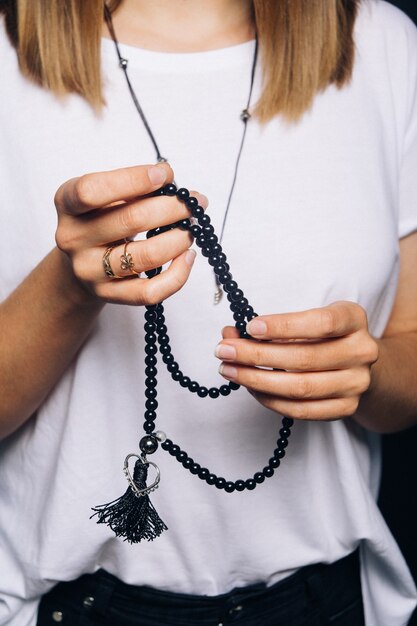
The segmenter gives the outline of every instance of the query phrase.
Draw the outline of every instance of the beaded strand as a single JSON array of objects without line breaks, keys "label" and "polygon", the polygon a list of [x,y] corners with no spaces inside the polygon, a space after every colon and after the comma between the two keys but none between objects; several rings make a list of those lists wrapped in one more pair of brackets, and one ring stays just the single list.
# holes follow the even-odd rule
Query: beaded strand
[{"label": "beaded strand", "polygon": [[[228,481],[224,478],[218,476],[192,459],[189,455],[170,439],[165,439],[164,433],[155,432],[155,422],[157,415],[157,356],[158,349],[171,377],[183,387],[202,398],[207,397],[214,399],[221,395],[226,396],[241,386],[232,382],[216,387],[207,388],[183,374],[172,353],[164,312],[163,303],[146,306],[145,319],[145,394],[146,398],[144,430],[146,434],[140,441],[139,446],[144,455],[155,453],[161,441],[161,447],[165,450],[194,475],[207,483],[227,492],[252,490],[266,479],[272,477],[285,455],[294,419],[283,417],[278,439],[273,454],[264,468],[245,480]],[[188,190],[184,188],[177,189],[176,185],[168,184],[156,193],[159,195],[175,196],[186,205],[197,224],[192,224],[189,219],[182,220],[174,224],[151,230],[146,234],[149,238],[177,227],[189,231],[211,266],[228,299],[236,327],[241,338],[250,339],[245,325],[257,315],[230,272],[229,264],[212,226],[210,218],[199,204],[196,198],[191,196]],[[162,271],[162,266],[145,273],[150,279]]]}]

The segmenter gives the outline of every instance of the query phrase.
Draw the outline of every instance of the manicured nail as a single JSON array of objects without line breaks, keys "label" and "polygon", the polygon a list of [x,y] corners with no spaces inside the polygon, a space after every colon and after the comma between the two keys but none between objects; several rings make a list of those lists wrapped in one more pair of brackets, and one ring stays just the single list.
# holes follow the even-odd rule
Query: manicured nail
[{"label": "manicured nail", "polygon": [[222,363],[219,368],[219,373],[224,377],[230,380],[234,380],[237,376],[237,368],[234,367],[228,364],[226,364]]},{"label": "manicured nail", "polygon": [[148,175],[149,179],[153,185],[160,185],[164,183],[167,177],[167,172],[165,168],[160,166],[155,165],[148,168]]},{"label": "manicured nail", "polygon": [[247,331],[250,335],[255,336],[261,336],[265,335],[267,331],[267,327],[266,323],[260,320],[255,319],[251,321],[250,321],[247,326]]},{"label": "manicured nail", "polygon": [[233,346],[220,343],[219,343],[215,351],[215,356],[221,359],[230,360],[234,360],[236,357],[236,350]]},{"label": "manicured nail", "polygon": [[191,250],[188,250],[185,256],[185,257],[186,262],[191,268],[196,258],[196,253],[195,251],[190,249]]}]

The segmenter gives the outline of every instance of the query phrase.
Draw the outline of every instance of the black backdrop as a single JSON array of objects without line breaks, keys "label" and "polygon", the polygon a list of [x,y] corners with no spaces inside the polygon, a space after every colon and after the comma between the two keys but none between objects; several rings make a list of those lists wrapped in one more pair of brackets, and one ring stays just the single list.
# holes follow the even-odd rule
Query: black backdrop
[{"label": "black backdrop", "polygon": [[[417,581],[417,427],[398,434],[383,437],[383,470],[380,497],[380,507],[407,560],[415,580]],[[397,6],[407,13],[417,25],[417,0],[390,0],[392,4]],[[417,618],[412,623],[417,624]]]}]

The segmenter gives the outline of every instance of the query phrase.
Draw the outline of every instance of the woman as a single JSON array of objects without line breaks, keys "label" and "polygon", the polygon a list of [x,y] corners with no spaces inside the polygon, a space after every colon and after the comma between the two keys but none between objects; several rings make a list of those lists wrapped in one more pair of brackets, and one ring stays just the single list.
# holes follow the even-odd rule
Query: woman
[{"label": "woman", "polygon": [[[376,507],[379,466],[378,433],[402,429],[416,421],[417,289],[417,191],[414,183],[417,160],[417,35],[410,21],[382,0],[336,2],[211,0],[187,2],[123,0],[105,10],[101,0],[53,2],[2,1],[4,20],[1,47],[2,294],[1,415],[2,447],[0,617],[1,625],[90,624],[263,624],[405,625],[416,603],[416,591],[401,556]],[[161,429],[198,461],[193,475],[178,464],[179,450],[152,455],[161,472],[161,486],[150,498],[160,517],[156,541],[132,543],[126,527],[117,537],[107,525],[109,510],[98,505],[139,488],[146,504],[154,473],[140,488],[118,471],[127,453],[140,455],[141,425],[152,360],[145,377],[143,319],[140,309],[164,301],[173,353],[188,376],[211,388],[231,381],[244,387],[226,397],[203,399],[178,386],[161,364],[158,373],[158,415],[146,413],[145,434]],[[188,218],[189,210],[176,196],[153,194],[174,179],[209,196],[209,213],[237,282],[260,315],[246,327],[256,342],[241,338],[233,326],[226,296],[213,307],[214,273],[203,257],[195,259],[190,232],[176,228],[145,240],[144,232]],[[281,414],[295,420],[286,458],[259,471],[276,445]],[[198,479],[206,468],[229,481],[246,480],[244,492],[227,493]],[[124,71],[143,110],[152,138],[135,108]],[[166,270],[147,281],[144,273],[172,261]],[[170,165],[156,162],[152,136]],[[52,247],[56,227],[52,200],[58,211],[57,246]],[[222,380],[210,355],[216,346]],[[260,59],[256,59],[255,35],[259,41]],[[205,196],[194,194],[206,209]]]}]

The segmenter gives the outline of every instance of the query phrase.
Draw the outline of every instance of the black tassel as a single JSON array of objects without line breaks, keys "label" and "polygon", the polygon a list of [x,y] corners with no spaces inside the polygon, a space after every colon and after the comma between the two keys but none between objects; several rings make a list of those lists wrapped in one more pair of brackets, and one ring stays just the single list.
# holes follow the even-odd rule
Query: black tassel
[{"label": "black tassel", "polygon": [[[91,517],[98,516],[97,524],[104,523],[108,525],[118,537],[122,537],[130,543],[137,543],[144,539],[151,541],[159,536],[167,527],[161,519],[151,502],[147,493],[138,496],[129,484],[125,493],[118,499],[106,504],[91,509],[96,512]],[[139,459],[134,465],[133,481],[138,490],[147,490],[146,480],[149,467]]]}]

